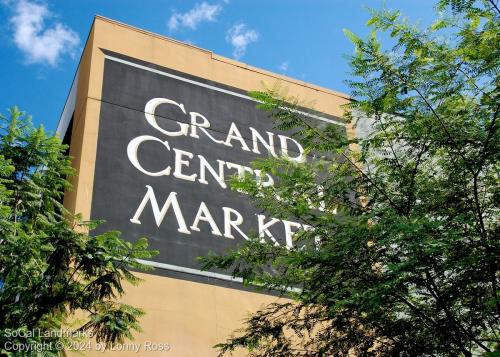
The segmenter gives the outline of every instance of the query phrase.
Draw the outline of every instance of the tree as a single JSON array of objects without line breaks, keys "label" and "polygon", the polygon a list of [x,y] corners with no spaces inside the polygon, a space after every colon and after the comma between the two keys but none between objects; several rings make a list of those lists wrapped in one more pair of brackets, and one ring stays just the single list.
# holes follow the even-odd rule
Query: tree
[{"label": "tree", "polygon": [[[368,23],[374,31],[366,41],[346,30],[355,47],[355,53],[349,57],[353,79],[348,80],[354,100],[346,107],[346,119],[353,125],[370,127],[367,136],[347,139],[338,126],[319,127],[294,109],[301,103],[296,99],[283,97],[278,90],[252,93],[281,129],[295,129],[295,136],[316,159],[303,164],[274,159],[257,160],[253,165],[275,177],[275,186],[263,188],[249,178],[233,180],[233,187],[251,194],[258,206],[279,218],[296,220],[312,227],[296,234],[293,249],[262,243],[255,237],[244,245],[221,256],[211,255],[202,259],[206,268],[225,268],[248,283],[278,291],[293,301],[270,305],[249,317],[244,328],[219,347],[222,354],[240,347],[248,348],[255,356],[373,356],[468,356],[492,353],[500,348],[499,253],[499,147],[498,118],[500,107],[500,57],[499,10],[493,1],[457,1],[440,1],[438,6],[441,16],[426,31],[411,25],[396,11],[374,11]],[[388,33],[393,46],[385,50],[377,38],[377,33]]]},{"label": "tree", "polygon": [[[131,330],[141,330],[137,320],[143,314],[142,310],[114,301],[124,293],[123,281],[134,284],[140,282],[129,269],[146,269],[143,265],[136,262],[136,258],[149,258],[156,253],[148,250],[146,239],[140,239],[134,244],[121,240],[119,232],[113,231],[94,236],[88,234],[99,222],[82,220],[79,216],[72,215],[61,205],[64,192],[71,188],[67,178],[73,174],[70,158],[66,154],[67,146],[62,144],[58,138],[48,135],[42,127],[34,128],[30,118],[14,107],[10,111],[10,118],[1,117],[0,154],[0,282],[0,355],[17,356],[29,356],[33,355],[60,356],[63,348],[70,348],[72,342],[80,341],[85,334],[95,336],[97,341],[109,346],[131,336]],[[76,311],[84,311],[89,316],[74,328],[74,334],[70,333]],[[60,333],[61,328],[69,331]]]}]

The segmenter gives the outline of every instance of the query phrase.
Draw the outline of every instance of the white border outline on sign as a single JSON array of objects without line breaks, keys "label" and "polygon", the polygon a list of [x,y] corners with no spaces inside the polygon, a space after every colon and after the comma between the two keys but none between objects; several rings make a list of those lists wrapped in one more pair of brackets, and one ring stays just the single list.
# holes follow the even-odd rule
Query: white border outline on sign
[{"label": "white border outline on sign", "polygon": [[[140,259],[134,259],[139,263],[150,266],[166,270],[189,274],[194,275],[203,276],[208,278],[212,278],[225,281],[234,282],[242,284],[244,279],[228,275],[207,271],[202,271],[197,269],[184,267],[163,263],[156,262]],[[290,292],[299,292],[302,291],[298,288],[287,288],[286,290]]]},{"label": "white border outline on sign", "polygon": [[140,259],[136,259],[136,261],[142,264],[168,270],[195,275],[204,276],[209,278],[213,278],[232,282],[243,283],[243,278],[236,278],[229,275],[222,274],[208,271],[204,271],[192,268],[183,267],[170,264],[162,263],[146,260]]}]

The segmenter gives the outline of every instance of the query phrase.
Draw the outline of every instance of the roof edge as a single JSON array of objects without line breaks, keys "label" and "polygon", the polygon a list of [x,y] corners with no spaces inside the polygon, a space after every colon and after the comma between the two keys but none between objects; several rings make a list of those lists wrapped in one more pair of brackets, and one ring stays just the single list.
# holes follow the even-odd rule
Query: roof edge
[{"label": "roof edge", "polygon": [[215,60],[223,62],[234,66],[243,68],[254,72],[261,73],[274,78],[306,87],[315,90],[331,94],[344,99],[351,100],[350,96],[347,94],[307,82],[283,75],[257,67],[217,54],[212,51],[184,42],[146,30],[100,15],[95,15],[92,24],[92,28],[94,25],[96,20],[100,20],[138,32],[166,41],[175,43],[183,46],[190,47],[210,55]]}]

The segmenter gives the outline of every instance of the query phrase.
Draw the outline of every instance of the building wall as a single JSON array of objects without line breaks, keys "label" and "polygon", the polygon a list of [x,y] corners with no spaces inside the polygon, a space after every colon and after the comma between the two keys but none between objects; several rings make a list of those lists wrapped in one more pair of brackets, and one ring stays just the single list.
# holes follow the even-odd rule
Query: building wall
[{"label": "building wall", "polygon": [[[246,91],[258,90],[278,84],[291,95],[313,105],[315,110],[338,117],[342,116],[341,105],[349,101],[346,95],[246,65],[217,55],[208,51],[100,17],[96,16],[80,61],[76,103],[73,121],[70,154],[74,159],[73,163],[78,173],[73,180],[74,190],[65,196],[65,204],[71,211],[82,214],[84,219],[90,218],[96,156],[105,57],[102,49],[122,54]],[[236,329],[241,327],[244,319],[249,313],[277,300],[274,296],[237,289],[149,274],[138,274],[144,281],[140,285],[127,287],[124,302],[143,309],[148,314],[140,320],[144,332],[136,334],[134,343],[141,345],[141,352],[128,351],[105,352],[108,355],[133,356],[142,355],[199,356],[217,355],[212,346],[224,340]],[[144,351],[149,343],[166,344],[170,347],[168,353]],[[101,355],[100,351],[86,352],[86,356]],[[237,355],[246,355],[243,350]],[[349,134],[353,131],[348,127]]]}]

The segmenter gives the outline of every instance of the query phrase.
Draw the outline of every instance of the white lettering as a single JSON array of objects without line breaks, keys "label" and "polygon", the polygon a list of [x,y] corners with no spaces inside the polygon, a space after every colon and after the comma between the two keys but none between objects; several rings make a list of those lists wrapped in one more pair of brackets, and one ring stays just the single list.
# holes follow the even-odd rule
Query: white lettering
[{"label": "white lettering", "polygon": [[222,234],[215,222],[215,221],[212,216],[205,203],[201,201],[199,208],[192,226],[190,228],[194,231],[201,231],[198,227],[199,222],[202,221],[208,222],[210,225],[212,230],[211,233],[217,236],[222,236]]},{"label": "white lettering", "polygon": [[155,137],[147,135],[143,135],[135,138],[130,141],[127,147],[127,155],[130,161],[136,169],[137,169],[141,172],[147,175],[152,176],[164,176],[162,175],[169,176],[171,169],[168,165],[164,170],[156,172],[152,172],[145,170],[139,162],[137,156],[138,147],[142,143],[146,141],[156,141],[161,143],[170,151],[169,145],[167,141],[163,141]]},{"label": "white lettering", "polygon": [[242,149],[242,150],[246,151],[250,151],[250,150],[248,146],[244,140],[240,132],[234,122],[232,122],[226,138],[226,141],[223,143],[227,146],[232,147],[231,140],[234,139],[240,141]]},{"label": "white lettering", "polygon": [[178,231],[185,234],[192,234],[188,229],[178,202],[177,199],[177,192],[171,192],[161,210],[160,210],[152,187],[146,184],[147,191],[141,203],[135,213],[133,217],[130,221],[135,224],[141,224],[139,219],[148,201],[150,201],[152,208],[155,221],[158,227],[160,226],[170,206],[172,206],[178,225]]},{"label": "white lettering", "polygon": [[275,152],[274,143],[274,134],[270,132],[265,132],[268,134],[269,142],[266,142],[265,140],[260,134],[257,130],[252,127],[249,127],[250,130],[252,134],[253,150],[251,150],[255,153],[259,154],[260,152],[258,146],[258,141],[266,148],[271,155],[275,157],[277,156]]},{"label": "white lettering", "polygon": [[[209,128],[210,127],[210,123],[207,118],[202,115],[202,114],[195,112],[190,112],[191,122],[191,131],[190,136],[194,138],[199,138],[198,134],[197,133],[197,128],[198,128],[208,137],[214,142],[218,144],[224,144],[224,141],[215,139],[205,128]],[[197,118],[201,118],[202,122],[198,122]]]},{"label": "white lettering", "polygon": [[[227,207],[223,207],[224,217],[224,237],[233,239],[235,238],[232,234],[232,227],[244,237],[247,241],[249,239],[246,235],[238,226],[243,223],[243,218],[241,214],[237,211],[231,208]],[[235,220],[230,219],[232,214],[236,216]]]},{"label": "white lettering", "polygon": [[[264,176],[261,170],[254,170],[256,178],[257,183],[262,187],[269,187],[274,185],[274,179],[268,174],[266,173]],[[261,180],[265,177],[267,177],[267,181],[265,182],[264,182]]]},{"label": "white lettering", "polygon": [[197,174],[186,175],[187,174],[182,173],[182,167],[184,166],[189,167],[190,162],[182,158],[186,155],[189,159],[193,159],[193,154],[189,152],[174,148],[175,156],[175,167],[173,175],[175,177],[184,180],[194,182],[197,176]]},{"label": "white lettering", "polygon": [[155,113],[157,107],[162,104],[171,104],[176,106],[180,108],[184,114],[187,114],[184,108],[184,105],[176,102],[172,100],[164,98],[154,98],[147,102],[144,110],[146,119],[149,124],[154,128],[159,131],[168,136],[186,136],[189,128],[189,124],[177,122],[180,128],[179,131],[175,132],[168,131],[164,129],[159,126],[156,120]]},{"label": "white lettering", "polygon": [[[304,154],[304,150],[300,143],[298,142],[294,139],[286,136],[281,135],[277,135],[280,139],[281,152],[282,156],[298,162],[299,163],[305,162],[306,158]],[[296,146],[298,150],[299,154],[295,157],[291,157],[288,152],[288,146],[287,141],[289,141],[293,142]]]},{"label": "white lettering", "polygon": [[258,219],[258,227],[259,237],[261,238],[261,242],[265,242],[264,238],[265,238],[266,235],[273,241],[275,246],[279,246],[279,244],[271,233],[268,228],[275,224],[275,223],[279,222],[279,220],[275,218],[273,218],[265,224],[265,220],[267,218],[263,215],[257,215]]},{"label": "white lettering", "polygon": [[243,177],[244,177],[246,171],[252,174],[254,173],[253,169],[252,169],[249,167],[245,166],[230,162],[227,162],[226,164],[229,169],[235,168],[236,169],[237,169],[238,176]]},{"label": "white lettering", "polygon": [[199,182],[203,184],[208,184],[208,181],[206,181],[206,168],[216,180],[223,189],[228,188],[224,181],[224,168],[225,162],[221,160],[217,160],[219,167],[217,173],[213,168],[208,162],[202,155],[197,155],[200,161],[200,171]]},{"label": "white lettering", "polygon": [[293,236],[296,232],[297,231],[292,231],[292,227],[294,227],[298,229],[302,227],[302,225],[298,223],[285,220],[283,220],[283,222],[285,230],[285,236],[287,247],[288,248],[292,248],[293,246]]}]

